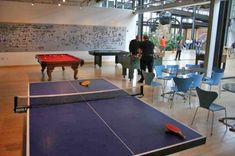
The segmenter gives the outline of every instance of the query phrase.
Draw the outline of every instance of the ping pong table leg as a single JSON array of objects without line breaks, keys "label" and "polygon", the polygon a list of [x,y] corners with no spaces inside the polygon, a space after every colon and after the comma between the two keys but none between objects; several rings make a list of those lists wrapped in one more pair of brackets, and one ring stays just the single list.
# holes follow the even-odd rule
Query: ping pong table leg
[{"label": "ping pong table leg", "polygon": [[140,87],[140,95],[144,95],[144,86],[142,84]]},{"label": "ping pong table leg", "polygon": [[142,98],[144,95],[144,85],[141,85],[140,88],[140,92],[132,95],[133,96],[139,96],[137,97]]}]

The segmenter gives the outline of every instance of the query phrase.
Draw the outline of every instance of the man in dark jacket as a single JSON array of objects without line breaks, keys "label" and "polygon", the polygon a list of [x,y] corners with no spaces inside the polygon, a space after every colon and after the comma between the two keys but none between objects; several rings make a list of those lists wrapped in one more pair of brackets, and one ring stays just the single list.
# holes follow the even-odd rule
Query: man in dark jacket
[{"label": "man in dark jacket", "polygon": [[231,49],[234,54],[235,52],[235,42],[233,42],[231,46],[232,49]]},{"label": "man in dark jacket", "polygon": [[[148,72],[153,72],[153,63],[154,45],[150,40],[149,42],[149,38],[146,34],[145,36],[144,34],[143,39],[145,41],[141,42],[140,50],[141,48],[141,54],[140,65],[141,71],[145,71],[147,66],[148,69]],[[144,80],[143,74],[141,72],[141,78],[138,82],[142,83]]]},{"label": "man in dark jacket", "polygon": [[[137,34],[136,37],[136,38],[132,40],[131,41],[129,45],[129,51],[131,55],[131,56],[138,57],[139,59],[140,47],[141,43],[140,38]],[[139,68],[138,70],[138,75],[142,74],[141,73],[141,71]]]},{"label": "man in dark jacket", "polygon": [[140,43],[141,43],[139,39],[139,38],[138,34],[135,39],[131,40],[131,41],[129,45],[129,51],[131,55],[137,55],[140,47]]}]

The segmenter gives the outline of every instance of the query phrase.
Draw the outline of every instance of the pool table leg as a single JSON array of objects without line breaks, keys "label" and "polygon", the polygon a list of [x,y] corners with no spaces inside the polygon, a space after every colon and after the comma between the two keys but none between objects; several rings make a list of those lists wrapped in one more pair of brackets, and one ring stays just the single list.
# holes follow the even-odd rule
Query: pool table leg
[{"label": "pool table leg", "polygon": [[122,71],[123,78],[125,78],[127,72],[127,68],[124,68],[123,66]]},{"label": "pool table leg", "polygon": [[52,77],[51,74],[54,69],[54,67],[52,66],[49,67],[48,65],[47,69],[48,81],[51,81]]},{"label": "pool table leg", "polygon": [[102,55],[95,55],[94,60],[94,64],[96,67],[96,63],[100,68],[102,65]]},{"label": "pool table leg", "polygon": [[122,62],[123,56],[123,54],[117,54],[115,57],[115,62],[116,66],[117,64]]},{"label": "pool table leg", "polygon": [[70,67],[74,70],[74,78],[75,80],[79,78],[77,76],[78,70],[78,66],[74,66]]},{"label": "pool table leg", "polygon": [[42,64],[41,65],[41,72],[43,73],[46,67],[46,65]]}]

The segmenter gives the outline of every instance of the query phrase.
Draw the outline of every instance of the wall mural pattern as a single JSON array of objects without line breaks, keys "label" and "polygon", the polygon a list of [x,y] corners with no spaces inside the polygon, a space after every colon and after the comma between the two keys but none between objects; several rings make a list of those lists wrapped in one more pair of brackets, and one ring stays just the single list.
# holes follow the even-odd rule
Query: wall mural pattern
[{"label": "wall mural pattern", "polygon": [[97,49],[106,49],[123,50],[125,49],[126,31],[126,27],[99,26],[83,25],[75,25],[53,24],[34,24],[12,23],[0,23],[0,52],[16,52],[39,51],[78,51],[76,50],[85,51]]}]

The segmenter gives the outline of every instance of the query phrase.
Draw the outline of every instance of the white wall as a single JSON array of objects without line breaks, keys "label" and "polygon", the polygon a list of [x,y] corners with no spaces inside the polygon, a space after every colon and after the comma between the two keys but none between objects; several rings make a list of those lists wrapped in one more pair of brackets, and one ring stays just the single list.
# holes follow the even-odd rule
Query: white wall
[{"label": "white wall", "polygon": [[[35,6],[31,6],[31,3],[14,2],[0,1],[0,22],[27,23],[67,24],[86,25],[95,25],[110,26],[125,27],[127,28],[126,37],[126,45],[125,49],[128,50],[128,46],[131,39],[135,37],[136,24],[137,16],[133,14],[131,10],[126,10],[110,8],[82,7],[84,8],[72,6],[64,6],[58,7],[57,5],[37,4]],[[41,53],[56,53],[54,52],[2,52],[0,55],[0,66],[21,65],[26,65],[37,64],[37,61],[35,59],[35,55]],[[82,58],[86,61],[93,61],[93,56],[90,56],[87,51],[77,51],[69,52],[57,52],[60,53],[69,53]],[[105,61],[113,60],[113,57],[103,57]]]}]

